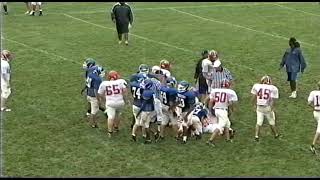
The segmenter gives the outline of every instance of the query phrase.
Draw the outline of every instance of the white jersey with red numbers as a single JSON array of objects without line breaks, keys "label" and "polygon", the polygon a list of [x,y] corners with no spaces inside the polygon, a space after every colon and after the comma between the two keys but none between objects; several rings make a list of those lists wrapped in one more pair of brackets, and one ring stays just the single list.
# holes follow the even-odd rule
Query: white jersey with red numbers
[{"label": "white jersey with red numbers", "polygon": [[309,96],[308,99],[308,103],[313,103],[314,107],[315,112],[316,111],[320,111],[320,90],[314,90],[316,91],[312,91]]},{"label": "white jersey with red numbers", "polygon": [[271,105],[272,99],[276,99],[280,97],[279,96],[278,88],[273,85],[265,84],[255,84],[252,88],[251,93],[257,96],[257,105],[263,106],[267,106]]},{"label": "white jersey with red numbers", "polygon": [[125,80],[121,79],[117,79],[119,80],[107,81],[103,81],[100,85],[98,92],[99,94],[103,94],[105,96],[106,100],[106,106],[111,106],[117,104],[124,104],[124,100],[123,93],[126,88],[127,84]]},{"label": "white jersey with red numbers", "polygon": [[214,100],[214,105],[213,109],[227,109],[231,102],[235,102],[239,100],[238,99],[236,92],[234,90],[230,89],[216,88],[218,89],[212,89],[209,98],[211,99],[209,100]]}]

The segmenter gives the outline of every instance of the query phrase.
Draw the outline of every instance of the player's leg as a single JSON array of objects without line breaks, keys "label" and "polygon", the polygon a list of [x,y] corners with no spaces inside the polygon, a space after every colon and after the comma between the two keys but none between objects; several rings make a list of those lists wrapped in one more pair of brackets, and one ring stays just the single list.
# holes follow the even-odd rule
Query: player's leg
[{"label": "player's leg", "polygon": [[4,10],[4,14],[7,15],[8,13],[8,9],[7,2],[2,2],[2,5]]},{"label": "player's leg", "polygon": [[318,111],[314,111],[314,117],[317,123],[317,127],[316,132],[314,136],[313,141],[310,147],[310,150],[314,153],[316,153],[316,149],[315,147],[316,143],[320,136],[320,112]]},{"label": "player's leg", "polygon": [[89,99],[91,106],[90,124],[92,128],[96,128],[98,127],[97,122],[97,118],[96,116],[99,110],[99,106],[98,101],[96,97],[89,97]]},{"label": "player's leg", "polygon": [[30,13],[29,14],[30,16],[34,16],[35,15],[36,7],[36,2],[31,2],[31,7],[32,9]]},{"label": "player's leg", "polygon": [[169,122],[169,118],[170,120],[168,113],[170,112],[164,111],[163,114],[162,120],[161,122],[159,136],[159,140],[163,140],[164,138],[165,129]]},{"label": "player's leg", "polygon": [[255,129],[255,140],[258,141],[259,141],[260,127],[262,126],[264,118],[264,116],[263,112],[261,112],[259,107],[257,107],[256,113],[257,121]]},{"label": "player's leg", "polygon": [[6,85],[2,85],[1,88],[1,111],[11,111],[11,109],[7,108],[6,104],[9,97],[11,93],[11,89],[6,87]]},{"label": "player's leg", "polygon": [[25,2],[27,10],[25,13],[25,14],[29,14],[31,11],[31,6],[30,2]]},{"label": "player's leg", "polygon": [[112,107],[108,106],[106,106],[106,111],[108,116],[107,121],[107,125],[108,137],[110,138],[112,136],[114,124],[114,120],[116,115],[116,109]]},{"label": "player's leg", "polygon": [[266,114],[266,118],[268,119],[270,127],[273,133],[275,138],[278,138],[279,136],[278,130],[277,129],[275,125],[275,115],[273,111],[270,111],[272,112]]},{"label": "player's leg", "polygon": [[43,15],[42,8],[42,3],[41,2],[37,2],[39,12],[39,16],[42,16]]},{"label": "player's leg", "polygon": [[138,128],[144,128],[144,127],[141,117],[141,113],[138,118],[136,115],[137,115],[137,114],[140,110],[140,108],[134,105],[132,106],[133,110],[133,114],[134,118],[135,119],[134,124],[132,128],[132,138],[135,142],[136,140],[136,135]]},{"label": "player's leg", "polygon": [[88,100],[87,105],[87,111],[86,115],[89,116],[90,116],[91,112],[91,104]]},{"label": "player's leg", "polygon": [[122,42],[122,37],[121,26],[117,21],[116,23],[116,27],[118,38],[118,39],[119,42],[117,43],[121,44]]},{"label": "player's leg", "polygon": [[125,44],[128,45],[128,33],[124,33]]},{"label": "player's leg", "polygon": [[118,132],[119,131],[120,121],[121,121],[120,118],[121,112],[121,108],[116,108],[116,112],[114,121],[113,130],[114,132]]},{"label": "player's leg", "polygon": [[145,142],[146,144],[151,143],[151,135],[149,127],[150,127],[151,116],[151,112],[141,112],[141,118],[143,122],[143,127],[145,131],[146,135]]},{"label": "player's leg", "polygon": [[296,91],[297,87],[296,83],[297,73],[295,72],[288,72],[288,80],[290,83],[291,92],[292,92],[290,96],[288,97],[292,98],[296,98],[297,94],[297,89]]}]

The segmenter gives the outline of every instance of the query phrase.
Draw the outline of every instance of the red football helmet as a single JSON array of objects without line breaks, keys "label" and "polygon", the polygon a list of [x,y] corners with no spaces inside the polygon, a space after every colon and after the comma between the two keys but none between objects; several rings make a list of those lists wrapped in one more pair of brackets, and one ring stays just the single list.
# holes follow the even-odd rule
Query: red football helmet
[{"label": "red football helmet", "polygon": [[213,50],[211,50],[210,52],[209,50],[208,56],[209,60],[213,61],[217,59],[218,59],[218,55],[217,51]]},{"label": "red football helmet", "polygon": [[170,62],[169,61],[164,59],[165,60],[161,60],[160,63],[160,67],[163,69],[170,70],[171,66]]},{"label": "red football helmet", "polygon": [[229,80],[225,79],[223,81],[222,79],[221,86],[223,88],[230,88],[231,84]]},{"label": "red football helmet", "polygon": [[272,84],[271,77],[267,75],[263,76],[261,79],[261,83],[264,84]]},{"label": "red football helmet", "polygon": [[108,74],[108,79],[111,80],[116,80],[120,78],[120,76],[118,72],[114,71],[110,71]]}]

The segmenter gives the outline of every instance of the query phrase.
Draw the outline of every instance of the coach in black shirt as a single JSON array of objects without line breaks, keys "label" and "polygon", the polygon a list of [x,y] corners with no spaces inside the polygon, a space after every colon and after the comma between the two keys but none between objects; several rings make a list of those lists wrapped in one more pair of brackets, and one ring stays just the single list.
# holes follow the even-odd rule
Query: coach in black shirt
[{"label": "coach in black shirt", "polygon": [[198,83],[198,89],[200,97],[200,100],[203,101],[208,92],[208,88],[206,80],[203,76],[202,71],[202,61],[208,57],[208,50],[204,50],[201,54],[202,57],[198,60],[195,70],[194,78],[196,83]]},{"label": "coach in black shirt", "polygon": [[119,44],[121,44],[122,40],[122,34],[123,36],[124,34],[125,44],[128,45],[128,41],[129,25],[131,28],[131,26],[133,22],[133,15],[130,6],[124,2],[119,2],[114,5],[111,11],[111,16],[112,20],[116,25],[116,27],[118,35],[119,40]]}]

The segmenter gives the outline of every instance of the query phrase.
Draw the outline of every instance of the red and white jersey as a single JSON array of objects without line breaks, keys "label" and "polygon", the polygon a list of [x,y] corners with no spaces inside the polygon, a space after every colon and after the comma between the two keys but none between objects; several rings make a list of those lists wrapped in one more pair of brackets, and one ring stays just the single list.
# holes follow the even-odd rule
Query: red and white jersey
[{"label": "red and white jersey", "polygon": [[10,75],[11,71],[10,70],[10,66],[8,62],[9,61],[5,61],[7,60],[1,58],[1,86],[2,84],[4,85],[8,85],[10,81]]},{"label": "red and white jersey", "polygon": [[308,102],[309,104],[313,103],[314,107],[314,110],[319,111],[320,111],[320,90],[315,90],[311,92],[308,98]]},{"label": "red and white jersey", "polygon": [[211,99],[209,100],[214,100],[214,105],[213,109],[219,108],[224,109],[228,109],[228,106],[232,103],[230,102],[234,102],[238,101],[238,99],[237,95],[235,91],[231,89],[218,88],[216,89],[212,89],[209,98]]},{"label": "red and white jersey", "polygon": [[105,95],[106,99],[106,105],[114,103],[119,103],[124,102],[124,99],[123,94],[127,86],[127,85],[126,81],[122,79],[117,79],[119,80],[107,81],[103,81],[100,85],[98,92],[100,94]]},{"label": "red and white jersey", "polygon": [[251,93],[255,95],[256,95],[257,101],[257,105],[266,106],[270,106],[273,99],[278,99],[279,97],[279,95],[278,88],[273,85],[265,84],[255,84],[252,88]]}]

